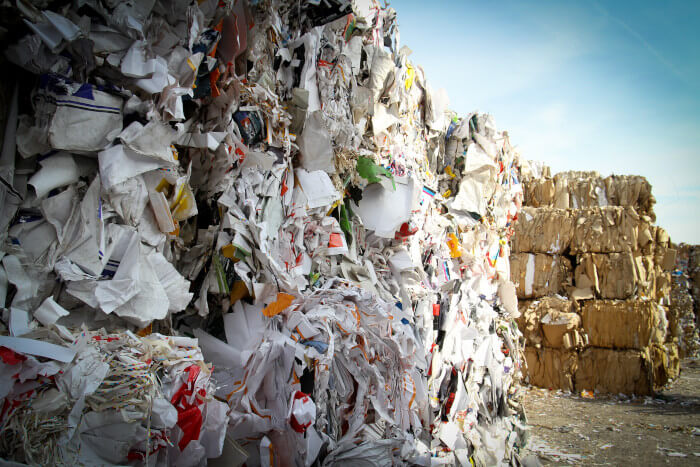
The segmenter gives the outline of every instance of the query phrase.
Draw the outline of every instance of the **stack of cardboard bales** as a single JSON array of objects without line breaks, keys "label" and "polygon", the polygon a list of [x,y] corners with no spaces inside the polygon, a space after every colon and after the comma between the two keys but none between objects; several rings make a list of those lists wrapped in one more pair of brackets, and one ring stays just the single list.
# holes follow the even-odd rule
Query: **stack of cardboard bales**
[{"label": "stack of cardboard bales", "polygon": [[678,347],[667,331],[667,317],[675,255],[665,230],[652,224],[655,220],[651,187],[645,178],[638,176],[610,176],[602,179],[597,172],[564,172],[551,177],[548,168],[524,181],[525,206],[518,217],[512,242],[511,277],[516,284],[521,314],[518,323],[526,342],[525,351],[530,383],[542,387],[617,393],[652,394],[678,375],[679,370]]}]

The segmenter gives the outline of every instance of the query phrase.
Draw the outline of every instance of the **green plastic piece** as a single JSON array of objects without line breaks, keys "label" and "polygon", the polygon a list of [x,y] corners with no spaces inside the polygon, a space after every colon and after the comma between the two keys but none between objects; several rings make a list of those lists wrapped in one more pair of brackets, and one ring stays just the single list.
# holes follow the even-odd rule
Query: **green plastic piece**
[{"label": "green plastic piece", "polygon": [[369,158],[363,156],[359,156],[356,168],[359,175],[370,183],[377,183],[381,181],[378,175],[384,175],[392,181],[392,185],[395,191],[396,187],[393,175],[387,169],[376,164]]}]

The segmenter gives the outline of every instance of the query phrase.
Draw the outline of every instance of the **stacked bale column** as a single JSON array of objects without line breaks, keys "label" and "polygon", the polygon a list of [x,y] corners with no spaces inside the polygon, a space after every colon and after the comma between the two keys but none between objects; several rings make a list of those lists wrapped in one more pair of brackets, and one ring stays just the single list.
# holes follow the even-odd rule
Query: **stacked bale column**
[{"label": "stacked bale column", "polygon": [[519,214],[512,243],[511,276],[517,287],[521,316],[518,323],[526,341],[526,358],[530,383],[539,386],[575,391],[590,390],[617,393],[652,394],[678,375],[679,367],[677,342],[668,332],[668,307],[670,303],[671,277],[675,255],[666,231],[651,224],[654,220],[652,188],[642,176],[613,176],[602,179],[596,172],[565,172],[552,177],[529,178],[524,183],[526,207]]}]

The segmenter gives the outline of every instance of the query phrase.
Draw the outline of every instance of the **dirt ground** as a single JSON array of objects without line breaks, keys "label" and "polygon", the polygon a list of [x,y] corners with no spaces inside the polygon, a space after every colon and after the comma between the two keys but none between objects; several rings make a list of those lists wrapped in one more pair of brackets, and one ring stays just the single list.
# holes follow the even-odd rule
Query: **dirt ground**
[{"label": "dirt ground", "polygon": [[666,465],[700,465],[700,359],[683,361],[681,377],[654,398],[649,397],[632,399],[622,396],[610,396],[596,395],[594,399],[583,398],[579,395],[537,388],[526,389],[525,404],[526,413],[531,430],[528,454],[536,456],[543,465]]}]

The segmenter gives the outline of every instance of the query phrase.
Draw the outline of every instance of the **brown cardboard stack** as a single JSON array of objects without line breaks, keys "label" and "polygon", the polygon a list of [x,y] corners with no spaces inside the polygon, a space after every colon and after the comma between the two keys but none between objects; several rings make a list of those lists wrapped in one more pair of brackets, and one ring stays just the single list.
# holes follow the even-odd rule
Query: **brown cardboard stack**
[{"label": "brown cardboard stack", "polygon": [[668,308],[671,292],[671,275],[676,253],[665,230],[652,224],[655,219],[650,183],[640,176],[613,176],[602,178],[595,172],[566,172],[550,177],[546,169],[543,176],[523,181],[525,205],[514,226],[515,234],[512,240],[511,277],[516,286],[521,314],[518,324],[526,342],[525,356],[531,385],[570,390],[596,390],[601,392],[647,394],[657,391],[678,374],[679,360],[677,341],[668,331]]},{"label": "brown cardboard stack", "polygon": [[526,341],[525,354],[530,383],[544,387],[554,387],[569,390],[574,390],[574,382],[573,377],[576,371],[578,359],[577,350],[585,346],[587,339],[582,329],[580,316],[577,302],[555,296],[550,296],[530,301],[520,301],[520,307],[521,315],[516,321]]},{"label": "brown cardboard stack", "polygon": [[524,188],[524,205],[538,207],[550,207],[578,209],[588,207],[612,206],[633,207],[638,214],[648,216],[655,222],[653,207],[655,200],[651,193],[651,185],[644,177],[632,175],[612,175],[602,179],[597,172],[588,172],[570,171],[557,174],[552,178],[548,176],[548,172],[544,170],[545,177],[531,179]]}]

